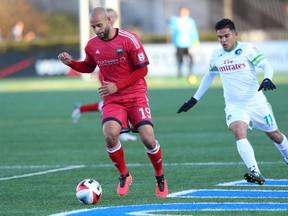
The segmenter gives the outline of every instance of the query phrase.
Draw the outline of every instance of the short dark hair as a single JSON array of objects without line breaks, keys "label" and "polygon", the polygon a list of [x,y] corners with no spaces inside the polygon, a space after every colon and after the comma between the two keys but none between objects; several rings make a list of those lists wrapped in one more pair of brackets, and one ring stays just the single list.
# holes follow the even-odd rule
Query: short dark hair
[{"label": "short dark hair", "polygon": [[228,28],[232,31],[236,31],[235,25],[233,21],[229,19],[225,19],[227,18],[223,19],[217,22],[215,26],[215,30],[218,31],[216,30],[220,30],[224,28]]}]

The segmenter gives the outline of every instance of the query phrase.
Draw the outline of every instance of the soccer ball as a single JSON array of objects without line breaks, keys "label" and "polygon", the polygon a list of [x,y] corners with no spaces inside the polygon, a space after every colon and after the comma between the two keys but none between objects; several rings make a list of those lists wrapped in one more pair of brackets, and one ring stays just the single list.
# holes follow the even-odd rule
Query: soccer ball
[{"label": "soccer ball", "polygon": [[102,188],[100,184],[96,181],[92,179],[84,179],[77,185],[76,190],[76,196],[79,201],[84,204],[95,204],[101,199],[102,195]]}]

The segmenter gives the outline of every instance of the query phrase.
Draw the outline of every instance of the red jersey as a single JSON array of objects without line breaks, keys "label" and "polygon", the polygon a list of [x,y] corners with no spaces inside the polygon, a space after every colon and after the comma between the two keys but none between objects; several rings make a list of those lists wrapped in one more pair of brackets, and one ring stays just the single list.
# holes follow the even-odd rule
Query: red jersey
[{"label": "red jersey", "polygon": [[[108,41],[101,40],[100,38],[96,36],[90,39],[87,44],[85,48],[86,56],[85,61],[88,65],[93,66],[99,66],[101,73],[101,81],[111,82],[115,83],[122,79],[124,79],[132,73],[137,69],[150,64],[142,44],[139,39],[137,35],[125,30],[116,28],[117,32],[114,38]],[[106,100],[118,100],[122,101],[124,99],[136,97],[139,93],[141,94],[146,93],[147,87],[146,80],[143,78],[124,88],[119,90],[115,93],[104,98]]]}]

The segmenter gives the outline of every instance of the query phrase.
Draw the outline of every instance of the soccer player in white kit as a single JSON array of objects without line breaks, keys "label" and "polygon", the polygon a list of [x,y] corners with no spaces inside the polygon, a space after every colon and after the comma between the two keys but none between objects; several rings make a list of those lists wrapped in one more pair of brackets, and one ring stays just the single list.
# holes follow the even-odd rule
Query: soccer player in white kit
[{"label": "soccer player in white kit", "polygon": [[[266,182],[260,171],[256,161],[253,148],[247,138],[247,129],[251,126],[264,132],[274,143],[277,149],[280,151],[288,165],[288,144],[286,136],[279,131],[271,107],[262,91],[271,90],[276,88],[272,81],[273,73],[273,68],[262,53],[252,44],[237,41],[237,33],[234,22],[229,19],[223,19],[216,23],[215,28],[217,36],[222,48],[214,51],[211,56],[209,66],[209,70],[204,76],[199,87],[194,96],[182,105],[177,113],[185,112],[192,108],[208,89],[217,74],[220,74],[224,92],[226,120],[227,125],[233,133],[235,137],[238,151],[249,171],[244,174],[244,179],[248,182],[255,183],[261,185]],[[264,78],[260,86],[257,80],[256,73],[256,68],[261,68],[264,74]]]}]

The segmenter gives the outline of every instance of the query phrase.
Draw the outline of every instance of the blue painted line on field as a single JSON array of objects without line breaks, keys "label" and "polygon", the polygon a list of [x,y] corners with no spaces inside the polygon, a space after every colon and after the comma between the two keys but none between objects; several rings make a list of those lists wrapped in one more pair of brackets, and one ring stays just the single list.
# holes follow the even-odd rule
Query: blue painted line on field
[{"label": "blue painted line on field", "polygon": [[288,211],[288,203],[172,203],[170,204],[155,204],[143,205],[121,206],[107,207],[101,208],[87,209],[59,214],[57,215],[68,216],[76,216],[107,215],[115,215],[119,216],[126,215],[159,215],[160,212],[163,216],[166,211],[167,215],[174,211],[184,211],[188,212],[195,211],[253,211]]},{"label": "blue painted line on field", "polygon": [[169,197],[191,198],[196,198],[194,197],[201,198],[288,198],[288,191],[262,190],[230,190],[206,189],[198,190],[190,190],[169,194]]},{"label": "blue painted line on field", "polygon": [[264,187],[262,186],[277,187],[288,187],[288,179],[266,179],[266,181],[264,185],[260,185],[253,183],[248,183],[247,181],[243,180],[230,182],[222,183],[221,183],[216,186],[259,186]]},{"label": "blue painted line on field", "polygon": [[[145,215],[171,215],[171,212],[180,211],[190,212],[197,211],[269,211],[288,211],[288,203],[276,203],[271,202],[265,203],[261,202],[257,203],[218,203],[208,202],[204,203],[176,203],[136,205],[128,206],[121,206],[103,207],[88,209],[77,210],[73,211],[60,213],[52,216],[79,216],[102,215],[138,215],[136,216]],[[198,190],[188,190],[170,194],[167,197],[198,198],[267,198],[265,199],[274,198],[288,198],[288,191],[282,190],[235,190],[209,189],[202,189]],[[288,179],[274,180],[268,179],[270,180],[266,180],[266,186],[279,186],[286,187],[288,183]],[[237,181],[218,184],[217,186],[246,186],[250,185],[257,186],[259,185],[248,183],[244,181]]]}]

